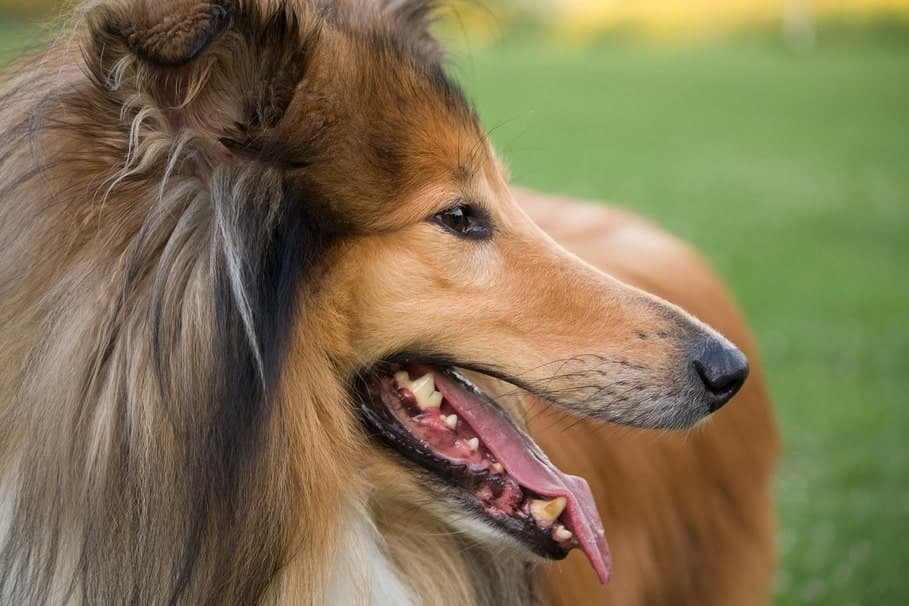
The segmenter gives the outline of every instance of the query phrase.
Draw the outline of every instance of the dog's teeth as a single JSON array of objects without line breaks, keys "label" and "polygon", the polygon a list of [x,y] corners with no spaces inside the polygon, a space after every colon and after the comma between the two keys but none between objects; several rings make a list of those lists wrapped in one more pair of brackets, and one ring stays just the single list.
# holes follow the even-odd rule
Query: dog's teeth
[{"label": "dog's teeth", "polygon": [[558,497],[551,500],[532,500],[530,507],[533,517],[540,521],[546,521],[548,522],[556,520],[562,514],[565,509],[567,502],[564,497]]},{"label": "dog's teeth", "polygon": [[418,407],[423,410],[440,407],[443,399],[443,395],[435,390],[434,378],[431,372],[415,380],[411,381],[408,372],[403,370],[395,373],[394,377],[399,387],[407,388],[414,396]]},{"label": "dog's teeth", "polygon": [[443,398],[442,393],[434,391],[426,398],[418,397],[417,403],[420,408],[424,410],[431,409],[437,409],[441,406]]},{"label": "dog's teeth", "polygon": [[556,525],[553,535],[556,540],[561,541],[567,541],[573,538],[573,533],[567,529],[562,525]]},{"label": "dog's teeth", "polygon": [[434,378],[431,372],[427,374],[412,381],[409,387],[411,392],[416,396],[418,400],[426,400],[435,392]]},{"label": "dog's teeth", "polygon": [[467,444],[471,451],[476,452],[478,451],[479,447],[479,439],[475,437],[468,440],[467,439]]},{"label": "dog's teeth", "polygon": [[453,414],[444,418],[444,422],[447,427],[452,430],[456,429],[458,421],[458,416]]},{"label": "dog's teeth", "polygon": [[432,374],[427,374],[411,383],[410,388],[416,399],[419,407],[424,410],[434,408],[440,408],[443,397],[440,392],[435,391],[434,380]]},{"label": "dog's teeth", "polygon": [[495,471],[500,474],[504,474],[505,470],[503,465],[501,463],[495,462],[497,463],[493,463],[491,467]]}]

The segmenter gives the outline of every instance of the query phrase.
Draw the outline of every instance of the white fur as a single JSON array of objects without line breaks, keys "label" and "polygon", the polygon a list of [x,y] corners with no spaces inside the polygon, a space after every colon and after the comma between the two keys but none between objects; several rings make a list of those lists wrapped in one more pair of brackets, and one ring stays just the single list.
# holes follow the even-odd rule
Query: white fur
[{"label": "white fur", "polygon": [[[14,511],[15,498],[13,477],[10,472],[4,470],[0,472],[0,550],[6,545]],[[10,603],[10,598],[2,588],[0,588],[0,604],[5,604]]]},{"label": "white fur", "polygon": [[14,482],[11,474],[5,471],[0,472],[0,546],[5,545],[12,518],[15,499],[14,496]]},{"label": "white fur", "polygon": [[[0,471],[0,552],[6,546],[6,542],[15,538],[9,535],[15,510],[16,501],[20,483],[17,477],[16,465]],[[64,536],[62,546],[62,552],[58,560],[53,583],[47,594],[47,603],[62,606],[77,606],[80,602],[77,592],[72,592],[70,585],[64,580],[72,578],[72,571],[75,564],[75,558],[69,557],[72,553],[66,549],[66,540]],[[17,603],[11,599],[10,595],[5,592],[0,594],[0,604],[4,605]],[[12,591],[15,581],[6,585],[8,591]]]},{"label": "white fur", "polygon": [[401,578],[399,573],[384,552],[382,538],[369,516],[364,511],[352,516],[347,526],[349,530],[345,545],[333,567],[327,598],[328,606],[343,606],[365,604],[372,606],[416,606],[418,602],[413,592]]}]

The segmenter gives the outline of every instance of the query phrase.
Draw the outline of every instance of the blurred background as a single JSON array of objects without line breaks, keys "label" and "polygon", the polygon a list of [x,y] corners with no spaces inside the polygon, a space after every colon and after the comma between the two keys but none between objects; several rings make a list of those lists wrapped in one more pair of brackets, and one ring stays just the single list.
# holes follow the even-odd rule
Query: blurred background
[{"label": "blurred background", "polygon": [[[498,147],[510,163],[515,182],[542,190],[613,201],[645,215],[698,246],[727,280],[748,314],[760,344],[786,443],[778,486],[780,566],[776,584],[776,605],[909,605],[909,178],[909,0],[490,0],[460,6],[439,27],[451,45],[453,70],[476,101]],[[0,0],[0,60],[5,61],[48,36],[47,18],[60,10],[55,0]]]}]

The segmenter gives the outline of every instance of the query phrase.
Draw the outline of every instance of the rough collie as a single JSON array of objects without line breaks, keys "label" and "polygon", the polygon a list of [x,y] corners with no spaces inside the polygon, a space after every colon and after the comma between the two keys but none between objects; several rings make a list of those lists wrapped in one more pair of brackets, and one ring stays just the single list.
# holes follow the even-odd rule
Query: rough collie
[{"label": "rough collie", "polygon": [[776,439],[758,369],[732,405],[692,433],[651,431],[691,428],[726,404],[742,387],[750,368],[741,349],[687,312],[631,283],[674,300],[727,333],[750,355],[750,340],[722,289],[688,249],[632,217],[512,191],[470,103],[443,69],[441,48],[429,31],[432,3],[413,0],[113,0],[92,2],[76,10],[74,33],[11,70],[2,89],[0,159],[0,598],[2,604],[580,604],[739,604],[765,601],[773,554],[770,482]]}]

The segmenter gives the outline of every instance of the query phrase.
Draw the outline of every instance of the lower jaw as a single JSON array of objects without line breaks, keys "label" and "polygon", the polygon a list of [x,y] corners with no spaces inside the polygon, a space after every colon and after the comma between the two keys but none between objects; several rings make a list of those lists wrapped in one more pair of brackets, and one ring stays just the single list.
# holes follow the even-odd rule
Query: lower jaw
[{"label": "lower jaw", "polygon": [[[398,385],[394,377],[395,367],[360,378],[357,388],[361,401],[360,412],[365,427],[372,438],[405,460],[405,464],[428,470],[442,487],[429,487],[445,494],[454,494],[461,507],[498,533],[502,533],[536,555],[549,559],[562,560],[575,545],[571,525],[566,516],[562,517],[558,505],[517,483],[482,443],[470,442],[478,437],[463,420],[459,420],[455,429],[447,428],[445,422],[455,413],[445,401],[437,409],[423,410],[418,407],[412,394]],[[544,511],[547,506],[553,515],[534,516],[534,511]]]}]

